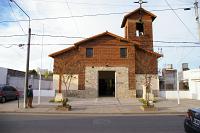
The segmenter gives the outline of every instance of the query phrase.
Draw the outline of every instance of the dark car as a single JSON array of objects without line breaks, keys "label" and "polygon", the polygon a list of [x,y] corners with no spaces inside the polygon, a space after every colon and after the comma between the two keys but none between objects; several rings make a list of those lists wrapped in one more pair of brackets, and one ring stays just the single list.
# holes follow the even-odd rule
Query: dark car
[{"label": "dark car", "polygon": [[4,103],[9,100],[17,100],[19,97],[19,93],[17,89],[12,86],[4,85],[6,86],[0,86],[0,100],[3,104]]},{"label": "dark car", "polygon": [[188,110],[184,123],[184,127],[186,132],[189,133],[200,133],[200,108],[196,108],[198,109],[188,109]]}]

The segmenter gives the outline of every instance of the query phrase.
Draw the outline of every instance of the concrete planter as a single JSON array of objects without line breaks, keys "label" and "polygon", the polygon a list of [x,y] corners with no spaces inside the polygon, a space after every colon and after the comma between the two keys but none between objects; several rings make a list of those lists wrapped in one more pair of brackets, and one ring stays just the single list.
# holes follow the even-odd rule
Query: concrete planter
[{"label": "concrete planter", "polygon": [[60,105],[56,107],[56,110],[61,111],[71,111],[71,106],[69,105],[65,107],[64,107],[61,105]]},{"label": "concrete planter", "polygon": [[142,105],[144,106],[140,106],[140,109],[143,111],[158,111],[158,108],[154,106],[148,106]]}]

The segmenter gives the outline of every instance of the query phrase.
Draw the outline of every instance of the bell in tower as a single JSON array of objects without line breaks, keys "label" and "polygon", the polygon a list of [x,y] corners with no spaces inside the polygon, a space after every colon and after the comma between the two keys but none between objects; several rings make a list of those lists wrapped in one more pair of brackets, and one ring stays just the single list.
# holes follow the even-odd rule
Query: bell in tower
[{"label": "bell in tower", "polygon": [[135,41],[139,42],[142,48],[149,50],[153,50],[153,34],[152,23],[156,17],[155,15],[148,11],[142,8],[140,3],[140,8],[137,9],[124,16],[121,26],[121,28],[125,28],[125,38],[131,41]]}]

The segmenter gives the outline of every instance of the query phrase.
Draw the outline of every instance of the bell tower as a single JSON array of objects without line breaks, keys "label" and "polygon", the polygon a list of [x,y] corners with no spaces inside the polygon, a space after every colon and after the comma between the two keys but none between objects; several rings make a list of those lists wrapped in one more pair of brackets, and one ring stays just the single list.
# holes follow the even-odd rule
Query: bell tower
[{"label": "bell tower", "polygon": [[142,4],[147,2],[143,2],[142,0],[139,0],[139,2],[134,2],[140,4],[140,8],[137,9],[124,16],[121,26],[121,28],[124,28],[125,34],[125,38],[131,41],[135,41],[139,42],[141,47],[148,50],[153,50],[153,34],[152,23],[156,17],[155,15],[146,10],[142,8]]}]

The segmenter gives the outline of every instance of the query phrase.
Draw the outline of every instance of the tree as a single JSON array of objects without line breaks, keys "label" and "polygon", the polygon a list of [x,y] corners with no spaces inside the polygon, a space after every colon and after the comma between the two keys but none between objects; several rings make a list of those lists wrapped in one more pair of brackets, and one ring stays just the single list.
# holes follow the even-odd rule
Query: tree
[{"label": "tree", "polygon": [[33,70],[29,70],[29,74],[35,76],[39,75],[38,74],[36,70],[34,68]]},{"label": "tree", "polygon": [[72,55],[74,56],[71,56],[67,58],[62,58],[56,59],[56,67],[55,65],[57,73],[61,76],[61,80],[65,87],[65,91],[66,89],[64,96],[65,94],[67,95],[70,88],[71,83],[72,79],[75,75],[80,74],[83,70],[84,67],[82,65],[80,61],[77,57],[77,55]]},{"label": "tree", "polygon": [[137,69],[136,71],[137,73],[145,75],[144,76],[144,80],[142,81],[142,85],[143,84],[145,88],[146,94],[145,98],[147,106],[150,106],[149,101],[151,100],[150,98],[150,94],[152,94],[152,79],[156,77],[154,76],[157,75],[157,60],[160,56],[159,54],[155,54],[151,53],[154,51],[143,50],[145,49],[138,48],[136,52],[136,69]]},{"label": "tree", "polygon": [[45,71],[44,74],[43,74],[45,79],[47,79],[49,75],[49,72],[47,71]]}]

